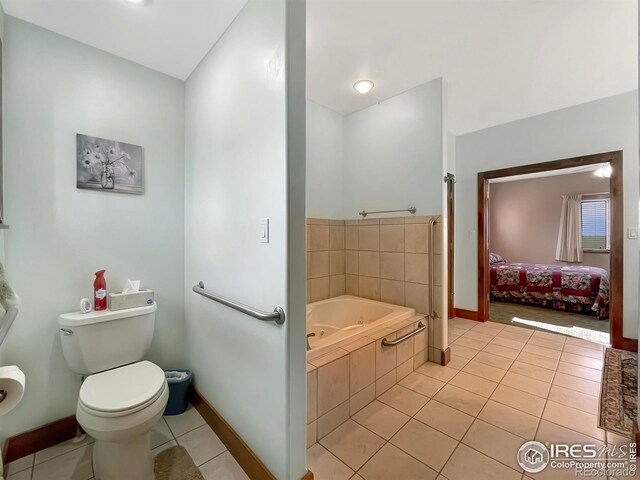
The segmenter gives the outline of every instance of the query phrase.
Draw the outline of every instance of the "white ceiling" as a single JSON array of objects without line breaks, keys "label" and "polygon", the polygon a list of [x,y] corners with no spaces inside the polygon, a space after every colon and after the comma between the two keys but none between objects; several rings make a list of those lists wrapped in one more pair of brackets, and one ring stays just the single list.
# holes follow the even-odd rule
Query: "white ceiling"
[{"label": "white ceiling", "polygon": [[[343,114],[351,113],[438,77],[445,77],[448,85],[448,130],[460,134],[636,89],[638,51],[637,0],[308,0],[307,82],[309,98]],[[244,5],[247,0],[148,0],[141,6],[121,0],[0,0],[6,13],[178,78],[186,79]],[[361,96],[353,91],[352,84],[360,78],[371,78],[377,85],[369,95]]]},{"label": "white ceiling", "polygon": [[[449,131],[460,134],[636,89],[638,55],[637,0],[308,0],[308,96],[315,101],[343,114],[351,113],[438,77],[445,77],[448,85]],[[370,94],[362,96],[353,91],[352,84],[360,78],[370,78],[377,84]]]},{"label": "white ceiling", "polygon": [[233,20],[247,0],[147,0],[142,4],[133,4],[123,0],[1,0],[5,13],[71,38],[180,79],[186,79]]},{"label": "white ceiling", "polygon": [[516,175],[508,177],[502,177],[488,180],[491,183],[500,183],[524,180],[536,178],[541,178],[553,176],[557,176],[571,174],[595,172],[597,170],[601,167],[608,165],[608,163],[603,163],[599,164],[594,164],[583,166],[565,168],[558,170],[552,170],[528,174]]}]

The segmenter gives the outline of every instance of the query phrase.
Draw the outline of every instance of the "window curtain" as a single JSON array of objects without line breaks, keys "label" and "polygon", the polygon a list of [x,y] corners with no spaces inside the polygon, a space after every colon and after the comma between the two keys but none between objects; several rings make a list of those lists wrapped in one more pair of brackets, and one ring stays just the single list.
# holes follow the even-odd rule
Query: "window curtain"
[{"label": "window curtain", "polygon": [[577,263],[582,262],[583,257],[582,242],[581,195],[562,195],[563,200],[556,253],[556,260],[561,261]]}]

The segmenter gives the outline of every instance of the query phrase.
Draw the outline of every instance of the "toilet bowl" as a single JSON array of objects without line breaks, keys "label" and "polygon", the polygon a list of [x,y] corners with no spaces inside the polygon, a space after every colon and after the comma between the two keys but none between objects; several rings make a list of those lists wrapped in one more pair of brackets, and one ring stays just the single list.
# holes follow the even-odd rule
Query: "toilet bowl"
[{"label": "toilet bowl", "polygon": [[150,442],[150,430],[156,425],[163,413],[167,403],[169,392],[163,369],[150,362],[142,361],[88,376],[81,387],[76,414],[78,422],[87,433],[95,439],[93,450],[93,466],[96,480],[121,480],[126,479],[153,480],[154,476]]}]

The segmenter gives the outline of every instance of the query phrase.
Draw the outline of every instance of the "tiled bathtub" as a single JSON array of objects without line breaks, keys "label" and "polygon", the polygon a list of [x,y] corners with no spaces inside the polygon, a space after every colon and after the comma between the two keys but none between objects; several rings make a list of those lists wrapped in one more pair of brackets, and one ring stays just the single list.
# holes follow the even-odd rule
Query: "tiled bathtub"
[{"label": "tiled bathtub", "polygon": [[381,317],[381,321],[361,330],[356,334],[336,334],[334,343],[328,335],[328,342],[318,341],[315,353],[313,347],[307,354],[307,447],[311,445],[345,422],[352,416],[409,374],[427,360],[428,333],[427,329],[395,346],[388,347],[382,346],[382,339],[393,340],[416,329],[420,321],[426,325],[425,315],[414,315],[410,309],[368,300],[382,309],[395,307],[395,318]]}]

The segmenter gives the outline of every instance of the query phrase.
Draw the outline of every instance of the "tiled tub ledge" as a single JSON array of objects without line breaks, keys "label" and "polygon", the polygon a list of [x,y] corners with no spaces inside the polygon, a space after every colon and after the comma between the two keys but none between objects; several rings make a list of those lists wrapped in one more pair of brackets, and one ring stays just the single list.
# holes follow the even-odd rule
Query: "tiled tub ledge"
[{"label": "tiled tub ledge", "polygon": [[309,447],[344,423],[355,414],[402,380],[428,360],[428,329],[394,346],[382,346],[382,339],[393,340],[415,330],[420,322],[426,325],[425,315],[416,315],[408,319],[394,322],[354,340],[350,343],[334,348],[322,356],[308,361],[307,368],[307,447]]}]

